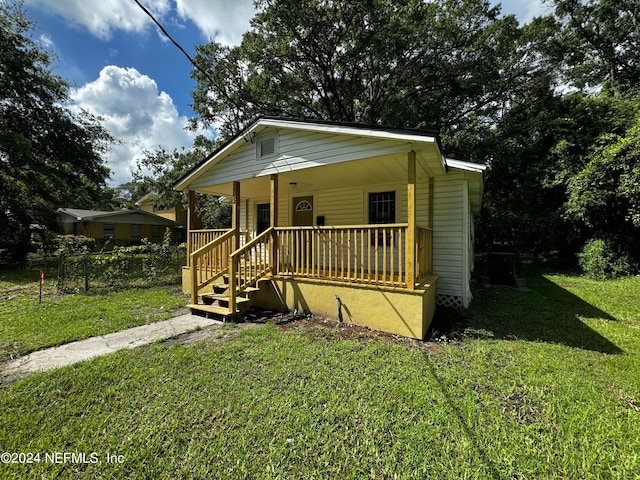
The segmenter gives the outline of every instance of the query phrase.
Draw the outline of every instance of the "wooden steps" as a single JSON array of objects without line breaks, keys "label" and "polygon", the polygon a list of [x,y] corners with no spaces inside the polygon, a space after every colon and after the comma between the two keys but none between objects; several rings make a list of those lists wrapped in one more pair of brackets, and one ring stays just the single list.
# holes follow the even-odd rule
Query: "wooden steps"
[{"label": "wooden steps", "polygon": [[213,292],[200,295],[197,305],[192,303],[186,306],[194,313],[199,313],[208,316],[212,315],[217,317],[221,317],[225,321],[230,318],[235,319],[241,318],[250,307],[253,302],[253,297],[255,293],[260,291],[260,287],[246,287],[243,292],[236,295],[236,309],[235,314],[229,310],[229,304],[230,302],[229,293],[228,275],[224,275],[224,283],[217,283],[212,285]]}]

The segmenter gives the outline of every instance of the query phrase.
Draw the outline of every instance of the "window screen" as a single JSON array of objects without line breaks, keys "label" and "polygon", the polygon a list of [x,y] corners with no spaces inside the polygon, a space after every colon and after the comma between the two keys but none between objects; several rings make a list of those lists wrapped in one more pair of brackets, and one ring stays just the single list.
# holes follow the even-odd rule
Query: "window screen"
[{"label": "window screen", "polygon": [[110,223],[107,223],[103,224],[103,237],[111,237],[115,236],[115,229],[114,224]]},{"label": "window screen", "polygon": [[142,225],[138,224],[132,224],[131,227],[131,237],[134,238],[140,238],[142,235]]},{"label": "window screen", "polygon": [[388,192],[369,193],[369,224],[376,224],[395,223],[395,191]]}]

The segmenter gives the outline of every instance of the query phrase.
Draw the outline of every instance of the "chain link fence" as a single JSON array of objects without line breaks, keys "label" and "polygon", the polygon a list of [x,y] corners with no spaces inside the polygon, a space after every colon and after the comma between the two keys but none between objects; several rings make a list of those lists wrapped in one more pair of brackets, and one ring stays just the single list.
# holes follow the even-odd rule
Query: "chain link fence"
[{"label": "chain link fence", "polygon": [[141,252],[121,250],[101,253],[69,254],[61,253],[57,259],[58,268],[57,277],[57,289],[59,293],[80,293],[104,289],[130,287],[147,287],[161,285],[180,285],[182,276],[182,268],[186,263],[186,246],[181,246],[167,248],[155,249],[148,252]]}]

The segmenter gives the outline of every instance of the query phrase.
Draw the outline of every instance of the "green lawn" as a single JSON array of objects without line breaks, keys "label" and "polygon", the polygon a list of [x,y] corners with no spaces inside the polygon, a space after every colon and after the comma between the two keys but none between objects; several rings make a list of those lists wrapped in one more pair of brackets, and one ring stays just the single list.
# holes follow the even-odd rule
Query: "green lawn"
[{"label": "green lawn", "polygon": [[[363,334],[344,339],[339,329],[321,326],[285,330],[273,324],[237,332],[223,341],[212,339],[191,346],[159,344],[126,351],[25,379],[0,394],[0,440],[3,452],[46,452],[96,453],[97,463],[53,463],[0,465],[0,477],[7,478],[396,478],[638,478],[640,467],[640,277],[597,283],[579,277],[530,273],[528,292],[498,287],[478,291],[461,340],[428,344]],[[107,463],[106,455],[122,455],[123,463]]]},{"label": "green lawn", "polygon": [[186,298],[177,287],[161,287],[145,289],[132,289],[116,291],[103,295],[73,295],[59,296],[55,294],[55,283],[46,280],[42,302],[38,302],[38,286],[39,270],[35,269],[0,271],[0,362],[43,348],[120,330],[169,318],[176,315],[177,310],[185,306]]}]

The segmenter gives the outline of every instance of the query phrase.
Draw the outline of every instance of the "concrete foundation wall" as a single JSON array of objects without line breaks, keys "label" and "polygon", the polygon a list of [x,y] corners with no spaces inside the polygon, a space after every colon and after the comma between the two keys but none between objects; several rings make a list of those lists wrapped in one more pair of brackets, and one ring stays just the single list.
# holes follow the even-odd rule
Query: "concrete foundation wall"
[{"label": "concrete foundation wall", "polygon": [[278,311],[299,311],[338,320],[341,313],[343,321],[395,334],[421,339],[425,337],[435,311],[435,285],[426,285],[424,289],[413,293],[374,288],[309,281],[305,279],[292,279],[281,277],[261,281],[261,290],[255,299],[254,306]]}]

